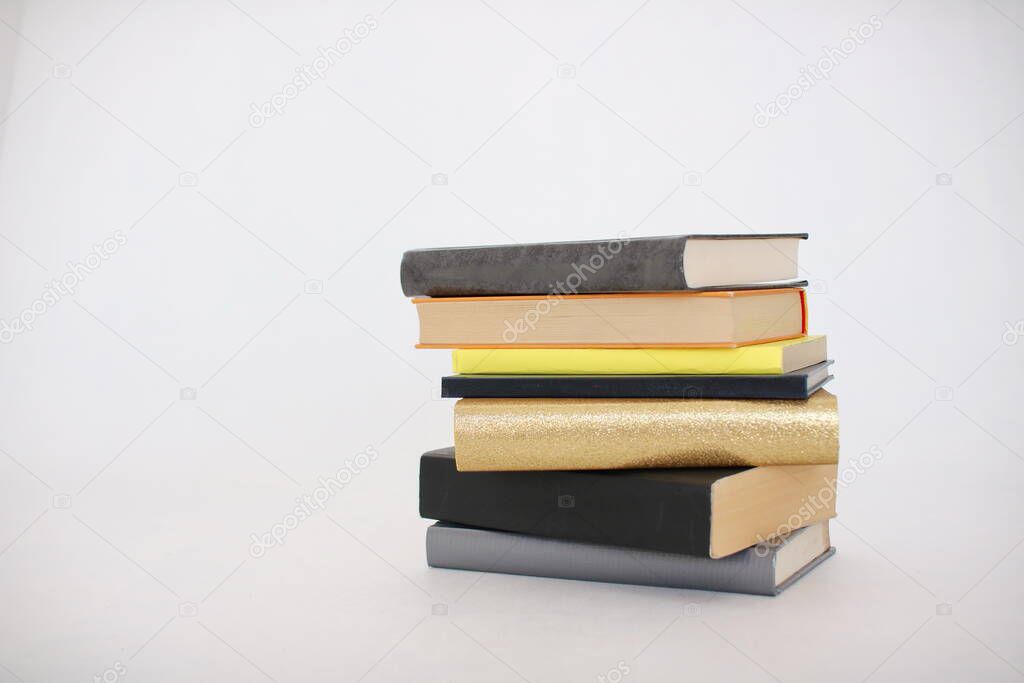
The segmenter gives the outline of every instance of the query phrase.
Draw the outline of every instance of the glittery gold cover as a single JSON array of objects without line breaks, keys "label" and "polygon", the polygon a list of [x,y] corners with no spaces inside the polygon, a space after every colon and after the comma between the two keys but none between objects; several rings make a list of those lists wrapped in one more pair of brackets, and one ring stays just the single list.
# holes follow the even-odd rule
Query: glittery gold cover
[{"label": "glittery gold cover", "polygon": [[455,457],[459,471],[572,470],[763,465],[826,464],[838,463],[838,418],[836,397],[821,389],[806,400],[637,399],[461,399],[455,406]]}]

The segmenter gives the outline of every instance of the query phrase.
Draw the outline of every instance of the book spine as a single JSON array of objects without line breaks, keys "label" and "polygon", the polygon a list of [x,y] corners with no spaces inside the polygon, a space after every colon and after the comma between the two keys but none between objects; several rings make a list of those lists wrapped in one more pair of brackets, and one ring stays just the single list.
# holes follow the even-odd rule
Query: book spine
[{"label": "book spine", "polygon": [[719,398],[746,399],[805,399],[809,397],[807,375],[753,376],[628,376],[551,375],[547,376],[449,376],[442,378],[442,397],[453,398]]},{"label": "book spine", "polygon": [[719,560],[536,537],[520,534],[463,527],[438,523],[428,528],[426,538],[427,563],[433,567],[493,572],[522,575],[676,588],[734,592],[772,596],[778,592],[774,581],[774,549],[763,549],[760,554],[755,547]]},{"label": "book spine", "polygon": [[[427,454],[422,455],[420,471],[420,515],[425,518],[534,535],[708,557],[710,553],[711,504],[709,483],[669,483],[652,478],[600,472],[458,472],[453,458]],[[735,473],[724,469],[722,476]]]},{"label": "book spine", "polygon": [[805,401],[706,399],[461,399],[455,406],[454,438],[457,464],[460,471],[584,470],[646,468],[833,464],[838,462],[838,417],[835,397],[821,389]]},{"label": "book spine", "polygon": [[686,237],[665,237],[548,244],[511,245],[469,248],[414,250],[405,252],[401,266],[401,282],[404,295],[440,297],[533,294],[567,294],[687,290],[682,267],[682,254]]}]

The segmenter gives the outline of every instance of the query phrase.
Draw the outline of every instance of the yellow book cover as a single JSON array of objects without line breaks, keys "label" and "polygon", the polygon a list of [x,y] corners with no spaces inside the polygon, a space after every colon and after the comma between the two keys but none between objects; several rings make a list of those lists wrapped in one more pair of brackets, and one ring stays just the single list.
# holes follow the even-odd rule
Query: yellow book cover
[{"label": "yellow book cover", "polygon": [[453,352],[453,371],[459,374],[566,374],[571,375],[628,374],[780,374],[800,369],[827,359],[826,337],[819,335],[733,348],[683,348],[595,349],[573,348],[537,349],[458,349]]}]

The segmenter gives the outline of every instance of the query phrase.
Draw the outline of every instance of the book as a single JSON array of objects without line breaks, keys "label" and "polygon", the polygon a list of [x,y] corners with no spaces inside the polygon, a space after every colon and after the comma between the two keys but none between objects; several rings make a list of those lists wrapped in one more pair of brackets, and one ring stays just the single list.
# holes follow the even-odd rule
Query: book
[{"label": "book", "polygon": [[798,530],[781,541],[759,545],[722,559],[711,559],[545,538],[462,526],[438,522],[426,529],[426,562],[432,567],[554,578],[741,593],[770,596],[778,595],[836,552],[830,545],[827,521]]},{"label": "book", "polygon": [[803,289],[792,288],[733,291],[575,295],[566,297],[510,296],[435,298],[413,298],[419,318],[419,348],[598,347],[636,348],[665,346],[733,347],[797,337],[806,333],[806,303]]},{"label": "book", "polygon": [[823,388],[806,400],[661,399],[464,398],[455,403],[454,444],[457,466],[462,471],[562,470],[831,464],[839,462],[837,399]]},{"label": "book", "polygon": [[808,367],[777,375],[457,375],[442,377],[441,396],[448,398],[574,398],[738,398],[761,399],[806,399],[833,378],[828,369],[833,361],[825,361]]},{"label": "book", "polygon": [[423,453],[420,460],[419,509],[423,518],[538,536],[713,558],[723,557],[796,528],[834,517],[837,465],[776,466],[757,467],[515,472],[459,472],[451,447]]},{"label": "book", "polygon": [[438,297],[531,294],[566,294],[749,288],[765,283],[807,284],[798,281],[798,244],[809,236],[805,233],[760,234],[690,235],[507,245],[420,249],[404,252],[401,265],[401,282],[404,295]]},{"label": "book", "polygon": [[453,372],[464,375],[487,374],[543,374],[586,375],[607,374],[624,375],[647,374],[674,374],[695,375],[699,374],[734,375],[783,374],[827,360],[826,336],[806,336],[784,341],[766,343],[730,349],[721,348],[569,349],[459,349],[452,352]]}]

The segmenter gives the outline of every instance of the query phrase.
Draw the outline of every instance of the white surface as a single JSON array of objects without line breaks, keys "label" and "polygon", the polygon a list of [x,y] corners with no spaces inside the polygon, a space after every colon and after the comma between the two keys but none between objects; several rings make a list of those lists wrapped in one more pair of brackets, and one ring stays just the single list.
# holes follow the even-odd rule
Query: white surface
[{"label": "white surface", "polygon": [[[1024,163],[1024,6],[1019,2],[702,3],[453,1],[376,3],[165,0],[77,2],[0,2],[0,316],[9,321],[103,239],[123,230],[128,242],[0,352],[0,682],[107,680],[430,680],[628,681],[1016,680],[1024,669],[1022,360],[1024,335],[1003,334],[1024,318]],[[417,458],[421,451],[451,443],[451,403],[435,399],[448,354],[413,350],[416,316],[397,285],[404,248],[612,236],[623,230],[643,236],[698,231],[811,231],[801,257],[811,286],[811,331],[829,333],[841,405],[844,464],[877,445],[882,456],[841,493],[836,557],[778,600],[432,571],[424,566],[424,522],[417,517]],[[369,13],[378,27],[327,74],[259,128],[249,126],[250,111]],[[325,477],[369,447],[380,454],[320,511],[258,559],[249,556],[250,533],[265,533]],[[873,14],[883,27],[767,127],[754,125],[754,112]],[[306,280],[324,280],[323,293],[303,293]],[[574,65],[575,77],[559,77],[558,64]]]}]

